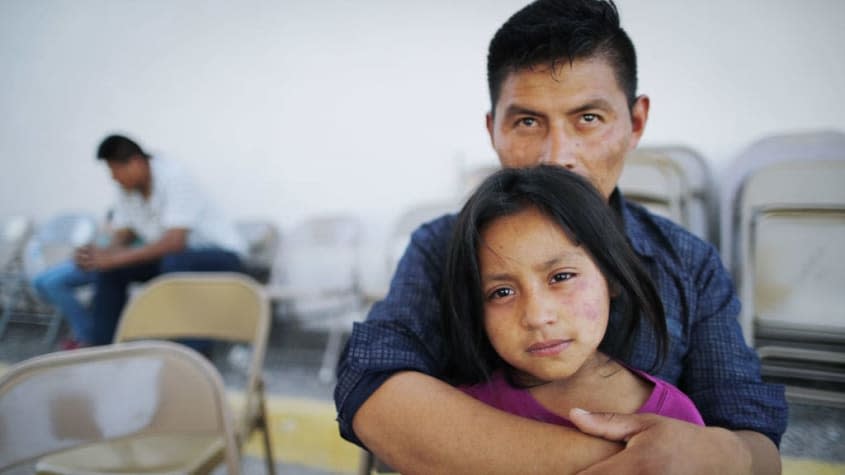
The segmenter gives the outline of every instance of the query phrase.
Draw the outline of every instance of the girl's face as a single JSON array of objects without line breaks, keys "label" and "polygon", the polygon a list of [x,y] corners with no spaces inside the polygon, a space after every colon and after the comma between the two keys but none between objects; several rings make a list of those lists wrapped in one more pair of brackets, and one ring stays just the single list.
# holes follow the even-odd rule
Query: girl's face
[{"label": "girl's face", "polygon": [[499,355],[517,371],[518,381],[530,385],[569,378],[597,356],[597,348],[605,333],[608,321],[610,296],[606,280],[586,250],[573,244],[556,223],[532,206],[514,215],[496,219],[483,230],[478,253],[484,302],[484,323],[489,340]]}]

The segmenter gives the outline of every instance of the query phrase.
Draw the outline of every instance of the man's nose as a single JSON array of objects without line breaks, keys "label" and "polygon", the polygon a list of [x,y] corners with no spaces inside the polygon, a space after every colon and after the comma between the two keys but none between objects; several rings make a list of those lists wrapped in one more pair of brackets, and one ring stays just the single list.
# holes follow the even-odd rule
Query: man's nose
[{"label": "man's nose", "polygon": [[566,131],[552,129],[547,137],[545,149],[541,161],[542,164],[546,164],[562,166],[573,171],[576,165],[576,140],[568,135]]}]

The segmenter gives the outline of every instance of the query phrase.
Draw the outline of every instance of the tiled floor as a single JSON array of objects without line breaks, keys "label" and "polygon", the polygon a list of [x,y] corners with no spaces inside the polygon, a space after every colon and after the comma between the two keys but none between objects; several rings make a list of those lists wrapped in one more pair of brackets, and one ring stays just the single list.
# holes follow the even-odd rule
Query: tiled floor
[{"label": "tiled floor", "polygon": [[[270,398],[269,403],[277,458],[285,463],[278,464],[279,473],[309,475],[354,472],[358,450],[339,440],[333,419],[332,386],[320,382],[317,377],[325,339],[325,334],[301,330],[295,323],[276,321],[273,328],[265,366],[265,378]],[[789,425],[781,446],[785,474],[836,474],[845,475],[845,408],[831,408],[791,403],[790,408]],[[10,326],[7,333],[0,342],[0,362],[8,364],[48,351],[39,341],[44,327],[16,324]],[[212,358],[223,374],[228,387],[236,388],[243,378],[243,371],[239,368],[237,350],[233,353],[229,345],[217,345]],[[259,444],[250,443],[244,463],[244,473],[265,473]]]}]

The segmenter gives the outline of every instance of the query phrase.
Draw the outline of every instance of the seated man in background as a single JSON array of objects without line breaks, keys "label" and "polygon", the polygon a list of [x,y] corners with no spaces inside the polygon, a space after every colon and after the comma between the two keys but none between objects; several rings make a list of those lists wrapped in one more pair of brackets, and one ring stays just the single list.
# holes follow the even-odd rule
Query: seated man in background
[{"label": "seated man in background", "polygon": [[[626,154],[636,147],[646,127],[650,103],[648,96],[638,95],[634,45],[621,27],[614,3],[601,0],[538,0],[516,13],[501,27],[490,42],[487,69],[491,107],[486,123],[492,144],[503,167],[526,167],[542,164],[562,166],[588,178],[605,197],[622,224],[630,244],[656,284],[664,310],[669,339],[667,358],[654,375],[677,386],[697,405],[707,428],[653,414],[596,414],[574,411],[572,421],[580,431],[518,417],[489,407],[442,381],[445,339],[438,324],[444,267],[455,217],[449,215],[421,226],[415,233],[398,266],[385,300],[375,305],[364,323],[356,324],[339,363],[335,398],[341,435],[364,446],[402,473],[646,473],[780,473],[779,443],[786,426],[787,407],[782,387],[762,382],[758,357],[745,343],[737,318],[740,308],[733,285],[714,247],[674,224],[626,200],[617,187]],[[636,329],[629,355],[609,354],[636,369],[647,369],[656,351],[656,336],[643,326]],[[619,301],[612,303],[607,335],[619,334]]]},{"label": "seated man in background", "polygon": [[[32,280],[32,285],[40,298],[54,307],[66,322],[70,330],[70,337],[63,340],[60,344],[61,349],[68,350],[92,345],[94,328],[93,321],[89,306],[77,297],[77,290],[83,287],[94,284],[96,280],[96,272],[84,270],[78,266],[74,260],[70,259],[48,268],[38,273]],[[112,212],[106,214],[106,221],[95,239],[95,244],[107,246],[111,238],[111,224]]]},{"label": "seated man in background", "polygon": [[[178,164],[147,154],[131,139],[117,134],[104,139],[98,149],[97,158],[105,161],[119,189],[112,222],[113,234],[109,247],[86,246],[76,251],[75,262],[83,270],[96,271],[95,292],[92,305],[93,325],[92,344],[106,344],[111,342],[122,310],[127,301],[129,283],[143,282],[163,273],[185,271],[242,271],[241,258],[246,252],[246,246],[233,224],[218,210],[190,177]],[[142,244],[130,246],[137,238]]]}]

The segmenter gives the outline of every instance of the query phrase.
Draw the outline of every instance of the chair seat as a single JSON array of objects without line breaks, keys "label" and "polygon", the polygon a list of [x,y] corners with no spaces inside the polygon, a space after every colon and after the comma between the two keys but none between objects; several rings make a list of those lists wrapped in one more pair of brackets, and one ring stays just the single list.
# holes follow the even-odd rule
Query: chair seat
[{"label": "chair seat", "polygon": [[149,436],[93,445],[58,453],[41,459],[36,466],[36,473],[41,474],[61,474],[100,475],[124,473],[174,474],[205,473],[219,463],[223,455],[223,441],[217,436],[199,436],[195,434],[185,435]]}]

